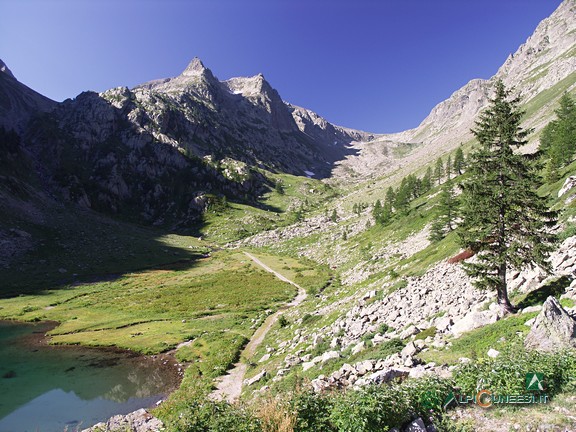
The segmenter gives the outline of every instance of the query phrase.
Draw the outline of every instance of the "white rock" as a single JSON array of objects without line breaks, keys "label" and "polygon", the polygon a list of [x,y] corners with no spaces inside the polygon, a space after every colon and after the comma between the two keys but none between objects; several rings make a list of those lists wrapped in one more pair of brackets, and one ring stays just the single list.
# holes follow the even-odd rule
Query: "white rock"
[{"label": "white rock", "polygon": [[453,323],[452,319],[453,318],[444,316],[445,317],[440,317],[435,320],[435,326],[439,332],[446,332]]},{"label": "white rock", "polygon": [[374,368],[374,364],[372,360],[365,360],[367,361],[360,362],[354,365],[356,370],[357,371],[359,375],[364,375],[368,372],[372,371]]},{"label": "white rock", "polygon": [[302,370],[305,371],[309,370],[310,369],[316,365],[316,363],[312,362],[303,362],[302,365]]},{"label": "white rock", "polygon": [[373,337],[372,341],[373,345],[377,345],[389,339],[388,338],[386,335],[385,335],[377,334]]},{"label": "white rock", "polygon": [[260,363],[263,362],[268,361],[270,358],[270,354],[266,354],[262,356],[259,361]]},{"label": "white rock", "polygon": [[359,353],[365,349],[365,343],[366,342],[362,341],[361,342],[354,346],[351,351],[352,355],[358,354]]},{"label": "white rock", "polygon": [[314,346],[316,346],[324,342],[324,337],[321,335],[318,335],[314,336],[312,344]]},{"label": "white rock", "polygon": [[488,310],[488,311],[479,312],[473,311],[464,316],[463,318],[454,323],[451,330],[452,334],[457,337],[464,333],[472,330],[479,327],[494,323],[498,320],[498,314],[496,311],[492,311]]},{"label": "white rock", "polygon": [[488,356],[492,358],[495,358],[499,356],[500,354],[500,352],[492,348],[490,348],[487,353]]},{"label": "white rock", "polygon": [[403,377],[408,376],[409,372],[405,370],[393,368],[389,368],[391,369],[387,369],[375,372],[367,376],[366,380],[375,384],[380,384],[391,381],[393,379],[399,377]]},{"label": "white rock", "polygon": [[527,313],[536,312],[541,310],[543,306],[539,305],[534,305],[536,306],[530,306],[523,309],[521,311],[522,314]]},{"label": "white rock", "polygon": [[329,351],[327,352],[326,352],[322,355],[321,360],[322,363],[326,362],[332,359],[335,359],[340,358],[340,354],[336,351]]},{"label": "white rock", "polygon": [[420,331],[418,328],[413,325],[412,325],[407,328],[407,329],[400,333],[400,338],[402,339],[406,339],[410,337],[411,336],[418,334]]},{"label": "white rock", "polygon": [[400,354],[403,359],[416,355],[420,350],[414,343],[415,342],[409,342],[402,350]]},{"label": "white rock", "polygon": [[250,386],[263,379],[267,374],[266,370],[264,370],[262,371],[253,377],[249,379],[244,380],[244,384],[248,386]]},{"label": "white rock", "polygon": [[576,187],[576,176],[571,176],[567,178],[562,187],[559,191],[558,193],[558,197],[562,196],[575,187]]}]

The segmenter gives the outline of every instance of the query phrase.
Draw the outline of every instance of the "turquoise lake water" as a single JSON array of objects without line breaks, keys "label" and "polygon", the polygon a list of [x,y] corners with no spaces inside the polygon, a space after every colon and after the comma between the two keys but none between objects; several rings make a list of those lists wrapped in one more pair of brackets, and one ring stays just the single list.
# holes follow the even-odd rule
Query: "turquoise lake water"
[{"label": "turquoise lake water", "polygon": [[164,364],[166,359],[137,356],[124,352],[76,347],[54,347],[39,343],[43,334],[52,327],[48,324],[17,324],[0,321],[0,432],[56,432],[81,430],[117,414],[125,414],[140,408],[152,406],[177,386],[178,380],[173,368]]}]

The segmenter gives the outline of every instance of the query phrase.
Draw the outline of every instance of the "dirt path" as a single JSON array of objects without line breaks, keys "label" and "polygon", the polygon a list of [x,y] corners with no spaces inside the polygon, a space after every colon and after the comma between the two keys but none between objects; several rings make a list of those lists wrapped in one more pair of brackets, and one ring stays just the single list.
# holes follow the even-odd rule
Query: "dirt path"
[{"label": "dirt path", "polygon": [[[279,279],[285,282],[289,283],[298,288],[298,294],[292,301],[284,306],[275,313],[267,317],[263,324],[256,330],[249,342],[243,350],[241,354],[241,358],[250,359],[254,354],[256,350],[261,343],[272,326],[278,319],[280,315],[290,308],[299,305],[307,296],[305,290],[301,287],[281,274],[273,270],[257,258],[248,252],[243,253],[267,271],[273,274]],[[225,374],[217,379],[216,388],[210,395],[210,398],[214,400],[225,400],[231,403],[237,401],[241,393],[244,377],[247,370],[247,364],[239,362],[233,365],[235,366]]]}]

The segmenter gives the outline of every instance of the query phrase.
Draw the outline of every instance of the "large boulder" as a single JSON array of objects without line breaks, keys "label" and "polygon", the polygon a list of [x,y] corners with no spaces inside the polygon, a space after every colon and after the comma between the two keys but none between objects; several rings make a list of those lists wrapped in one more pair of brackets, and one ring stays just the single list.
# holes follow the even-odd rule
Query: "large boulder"
[{"label": "large boulder", "polygon": [[566,180],[562,187],[559,191],[558,193],[558,197],[560,197],[567,193],[569,191],[576,187],[576,176],[571,176],[566,179]]},{"label": "large boulder", "polygon": [[92,427],[84,430],[81,432],[156,432],[164,430],[164,425],[160,420],[151,415],[145,410],[145,409],[141,409],[126,415],[118,415],[111,418],[105,423],[99,423]]},{"label": "large boulder", "polygon": [[555,298],[551,296],[546,300],[540,313],[536,318],[528,335],[526,336],[525,343],[525,348],[548,352],[566,348],[576,348],[576,321],[566,312]]},{"label": "large boulder", "polygon": [[456,337],[458,337],[464,333],[472,330],[486,325],[495,323],[499,318],[497,311],[488,310],[484,311],[471,311],[461,319],[455,322],[451,330],[452,334]]}]

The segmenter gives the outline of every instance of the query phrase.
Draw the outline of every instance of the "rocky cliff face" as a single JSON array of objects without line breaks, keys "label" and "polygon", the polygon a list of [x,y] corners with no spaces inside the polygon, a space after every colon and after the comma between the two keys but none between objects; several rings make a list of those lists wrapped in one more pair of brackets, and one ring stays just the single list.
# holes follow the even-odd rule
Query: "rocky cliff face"
[{"label": "rocky cliff face", "polygon": [[354,139],[371,139],[368,134],[334,126],[314,113],[285,103],[262,75],[220,82],[196,57],[179,76],[145,83],[132,89],[121,87],[99,93],[87,92],[58,104],[40,95],[18,82],[2,62],[0,77],[0,124],[20,134],[18,159],[26,159],[40,184],[66,201],[88,208],[155,224],[176,224],[186,226],[195,221],[210,202],[210,193],[257,204],[255,199],[270,186],[268,180],[254,168],[320,177],[329,176],[334,162],[352,153],[348,146]]},{"label": "rocky cliff face", "polygon": [[4,62],[0,59],[0,126],[6,129],[13,129],[19,132],[23,131],[24,128],[31,115],[36,112],[48,112],[56,106],[55,102],[43,96],[24,85],[18,81]]},{"label": "rocky cliff face", "polygon": [[[378,176],[395,169],[404,167],[409,170],[422,165],[452,150],[459,145],[473,139],[470,131],[480,111],[488,105],[495,80],[502,79],[507,86],[515,89],[521,96],[527,111],[525,126],[537,129],[532,139],[530,150],[534,150],[538,143],[538,133],[552,117],[558,99],[563,92],[574,90],[576,82],[576,2],[572,0],[565,0],[552,15],[541,22],[530,37],[515,53],[511,54],[495,75],[490,80],[474,79],[455,92],[446,100],[436,106],[417,128],[396,134],[387,135],[367,144],[355,144],[359,156],[349,158],[335,174],[346,178],[352,170],[362,178],[369,176]],[[410,143],[418,147],[409,156],[400,161],[390,160],[386,151],[380,151],[403,143]],[[362,168],[367,165],[372,166],[370,172]]]},{"label": "rocky cliff face", "polygon": [[246,78],[233,78],[221,83],[196,57],[179,77],[146,83],[131,90],[117,88],[102,95],[112,103],[121,103],[122,98],[134,98],[137,107],[128,115],[160,141],[174,146],[199,157],[211,155],[218,159],[227,157],[270,170],[277,170],[303,176],[306,171],[313,172],[319,177],[329,176],[333,163],[351,153],[346,146],[360,136],[365,139],[369,138],[368,134],[335,127],[326,122],[320,125],[314,123],[320,116],[300,116],[303,111],[286,104],[261,74]]}]

